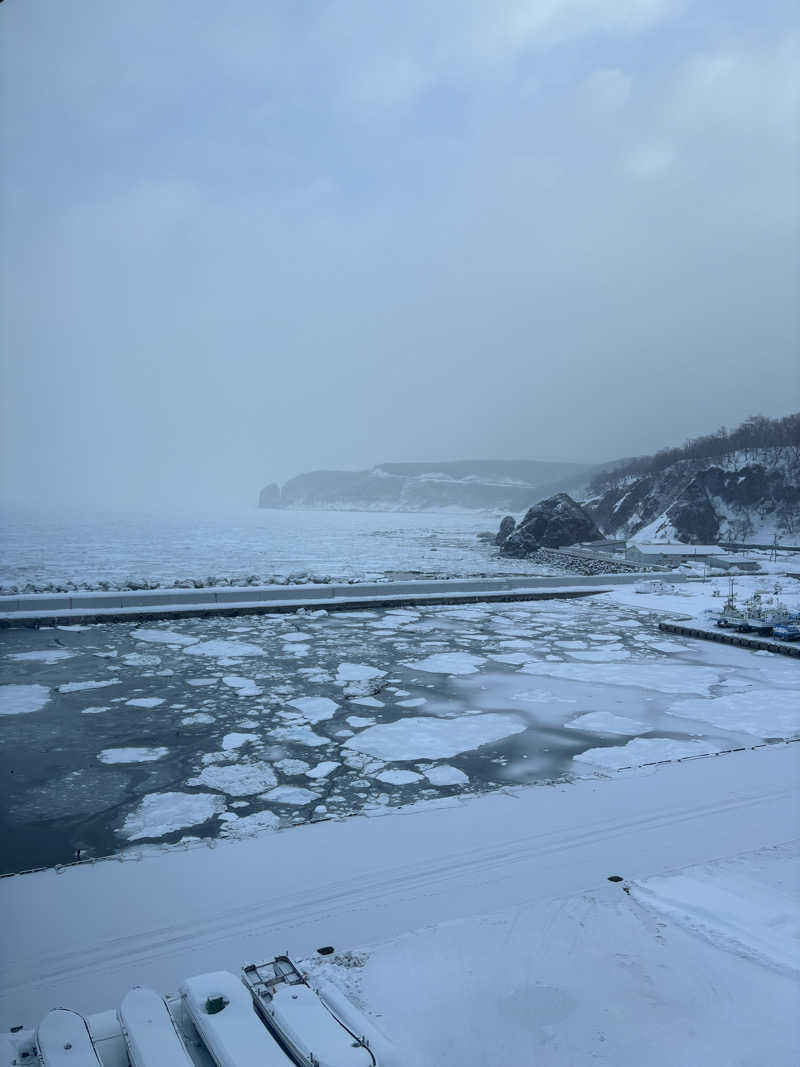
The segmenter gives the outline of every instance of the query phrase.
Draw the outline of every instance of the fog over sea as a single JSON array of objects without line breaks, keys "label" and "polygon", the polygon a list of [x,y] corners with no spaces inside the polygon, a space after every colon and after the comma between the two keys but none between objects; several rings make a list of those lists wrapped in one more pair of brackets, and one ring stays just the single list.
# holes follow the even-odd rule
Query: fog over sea
[{"label": "fog over sea", "polygon": [[118,583],[143,580],[168,585],[175,581],[303,575],[338,580],[392,578],[415,572],[440,577],[519,572],[534,573],[542,569],[528,562],[496,559],[496,550],[477,539],[477,532],[497,529],[498,515],[472,512],[379,512],[252,509],[221,515],[114,515],[86,516],[7,512],[0,524],[0,587],[66,583]]}]

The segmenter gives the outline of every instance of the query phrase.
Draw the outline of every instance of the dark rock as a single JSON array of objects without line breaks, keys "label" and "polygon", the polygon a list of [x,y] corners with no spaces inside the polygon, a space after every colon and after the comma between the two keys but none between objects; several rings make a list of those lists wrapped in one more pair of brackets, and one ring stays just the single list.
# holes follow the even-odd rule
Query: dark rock
[{"label": "dark rock", "polygon": [[515,529],[516,525],[515,519],[511,516],[505,516],[502,520],[497,534],[494,539],[494,543],[501,548]]},{"label": "dark rock", "polygon": [[259,497],[259,508],[273,508],[281,506],[281,490],[277,483],[270,483],[261,490]]},{"label": "dark rock", "polygon": [[530,508],[518,526],[507,537],[501,548],[501,554],[514,558],[522,558],[534,554],[540,547],[556,548],[584,541],[598,540],[603,536],[587,511],[566,494],[560,493],[538,503]]}]

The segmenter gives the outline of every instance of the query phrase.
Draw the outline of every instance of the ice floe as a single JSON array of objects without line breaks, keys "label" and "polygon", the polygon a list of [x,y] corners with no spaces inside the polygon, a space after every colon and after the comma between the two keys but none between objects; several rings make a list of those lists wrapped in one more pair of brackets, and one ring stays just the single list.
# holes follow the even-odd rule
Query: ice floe
[{"label": "ice floe", "polygon": [[264,794],[262,799],[269,802],[288,805],[302,806],[319,799],[318,794],[312,791],[299,786],[281,785]]},{"label": "ice floe", "polygon": [[439,673],[455,675],[463,675],[476,673],[480,665],[485,662],[483,657],[464,652],[446,652],[431,655],[420,661],[412,662],[406,664],[409,668],[430,673]]},{"label": "ice floe", "polygon": [[395,769],[383,770],[375,776],[377,780],[388,784],[397,785],[405,785],[421,781],[423,777],[421,774],[409,770]]},{"label": "ice floe", "polygon": [[75,653],[65,649],[45,649],[11,654],[10,658],[15,661],[22,662],[41,662],[50,665],[54,664],[66,659],[73,658]]},{"label": "ice floe", "polygon": [[469,784],[469,777],[459,769],[453,766],[445,764],[441,764],[424,770],[424,775],[432,785],[442,787]]},{"label": "ice floe", "polygon": [[211,765],[204,767],[200,774],[188,780],[187,785],[204,786],[218,790],[232,796],[249,796],[257,794],[276,785],[277,779],[270,765],[262,762],[221,765]]},{"label": "ice floe", "polygon": [[198,642],[198,638],[173,631],[157,629],[140,628],[133,631],[131,636],[138,640],[150,643],[157,643],[178,646],[188,646]]},{"label": "ice floe", "polygon": [[569,651],[569,657],[580,660],[594,662],[605,662],[624,661],[631,657],[631,652],[623,648],[616,648],[609,645],[602,649],[582,651]]},{"label": "ice floe", "polygon": [[144,653],[131,653],[123,656],[122,661],[128,666],[157,666],[161,664],[161,659],[158,655]]},{"label": "ice floe", "polygon": [[715,669],[683,663],[679,666],[651,663],[616,664],[612,663],[586,664],[576,663],[547,663],[543,661],[534,661],[521,668],[522,673],[555,677],[601,684],[648,688],[662,693],[707,695],[711,687],[719,681],[720,673]]},{"label": "ice floe", "polygon": [[342,765],[337,761],[323,761],[306,772],[306,776],[313,780],[317,780],[326,778],[336,769]]},{"label": "ice floe", "polygon": [[149,709],[157,707],[164,703],[164,698],[152,697],[145,697],[141,698],[133,698],[125,701],[126,705],[139,708]]},{"label": "ice floe", "polygon": [[565,723],[565,727],[583,731],[614,735],[618,734],[631,736],[643,732],[647,732],[650,728],[641,722],[611,713],[602,711],[583,714]]},{"label": "ice floe", "polygon": [[668,712],[672,715],[707,722],[722,729],[750,734],[759,737],[777,737],[788,738],[800,735],[800,694],[797,689],[791,690],[770,689],[728,694],[710,699],[692,699],[676,702],[669,707]]},{"label": "ice floe", "polygon": [[310,727],[299,725],[288,725],[275,728],[270,735],[277,740],[292,741],[308,747],[316,747],[328,745],[330,742],[328,738],[316,734]]},{"label": "ice floe", "polygon": [[342,663],[338,666],[336,680],[338,684],[345,684],[349,682],[366,681],[386,676],[386,672],[372,666],[352,663]]},{"label": "ice floe", "polygon": [[228,751],[235,750],[252,741],[256,742],[260,740],[259,735],[253,733],[239,732],[232,732],[223,736],[221,744],[223,750]]},{"label": "ice floe", "polygon": [[184,649],[186,655],[201,656],[218,659],[229,659],[234,661],[240,658],[264,655],[264,649],[259,646],[245,642],[216,639],[189,645]]},{"label": "ice floe", "polygon": [[122,764],[148,762],[152,762],[162,759],[168,755],[169,751],[167,747],[161,746],[157,747],[143,747],[111,748],[103,750],[97,755],[97,759],[103,764]]},{"label": "ice floe", "polygon": [[287,776],[298,776],[307,772],[310,768],[310,764],[300,759],[284,758],[274,764],[275,768]]},{"label": "ice floe", "polygon": [[110,705],[106,705],[104,706],[92,706],[81,709],[81,714],[89,715],[92,714],[99,714],[110,710]]},{"label": "ice floe", "polygon": [[412,708],[419,707],[427,703],[426,698],[420,697],[415,698],[411,698],[403,700],[397,702],[397,706],[407,708]]},{"label": "ice floe", "polygon": [[608,769],[619,769],[625,767],[660,761],[671,760],[717,752],[720,748],[712,742],[697,740],[676,740],[660,738],[635,738],[623,746],[613,747],[593,748],[574,756],[574,761]]},{"label": "ice floe", "polygon": [[120,679],[115,677],[110,679],[90,681],[66,683],[58,686],[58,691],[64,694],[108,687],[114,685],[119,684]]},{"label": "ice floe", "polygon": [[178,830],[200,825],[223,810],[225,806],[224,798],[218,794],[204,793],[186,793],[177,792],[152,793],[144,796],[136,809],[127,816],[119,833],[128,840],[139,840],[145,838],[157,838]]},{"label": "ice floe", "polygon": [[181,720],[181,725],[193,725],[210,724],[214,722],[215,720],[213,716],[207,713],[201,712],[185,715]]},{"label": "ice floe", "polygon": [[221,826],[220,836],[231,838],[236,838],[252,836],[263,832],[277,829],[280,825],[280,817],[269,810],[263,810],[246,816],[238,816],[231,812],[226,812],[220,816]]},{"label": "ice floe", "polygon": [[297,709],[307,721],[315,723],[332,718],[340,706],[330,698],[322,697],[305,697],[288,701],[288,706]]},{"label": "ice floe", "polygon": [[50,692],[47,687],[39,684],[22,685],[18,684],[0,686],[0,715],[7,716],[32,713],[38,711],[46,705],[50,698]]},{"label": "ice floe", "polygon": [[489,713],[444,720],[425,717],[410,717],[388,724],[381,724],[368,728],[347,741],[343,747],[388,761],[407,761],[445,758],[495,742],[525,730],[527,725],[516,716],[504,714]]},{"label": "ice floe", "polygon": [[194,678],[185,680],[189,686],[197,688],[208,688],[217,685],[219,679],[211,677],[212,678]]}]

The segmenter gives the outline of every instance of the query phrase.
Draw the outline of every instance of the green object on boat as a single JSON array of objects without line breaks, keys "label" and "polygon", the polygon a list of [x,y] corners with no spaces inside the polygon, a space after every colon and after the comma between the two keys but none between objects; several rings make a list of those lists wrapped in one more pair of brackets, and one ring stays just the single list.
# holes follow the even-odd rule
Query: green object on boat
[{"label": "green object on boat", "polygon": [[221,995],[208,997],[205,1004],[205,1010],[207,1014],[212,1015],[221,1012],[228,1003],[227,999]]}]

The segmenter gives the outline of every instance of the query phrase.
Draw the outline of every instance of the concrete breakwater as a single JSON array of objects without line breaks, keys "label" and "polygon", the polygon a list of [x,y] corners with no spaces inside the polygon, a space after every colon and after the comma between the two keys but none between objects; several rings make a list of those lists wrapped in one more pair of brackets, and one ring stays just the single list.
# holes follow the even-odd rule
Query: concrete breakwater
[{"label": "concrete breakwater", "polygon": [[[0,626],[34,626],[201,616],[285,612],[308,610],[355,610],[362,608],[426,604],[453,604],[483,601],[505,601],[576,597],[606,591],[614,586],[654,578],[651,573],[643,574],[438,580],[329,585],[186,589],[98,592],[67,594],[37,594],[0,597]],[[684,580],[669,573],[670,582]]]}]

